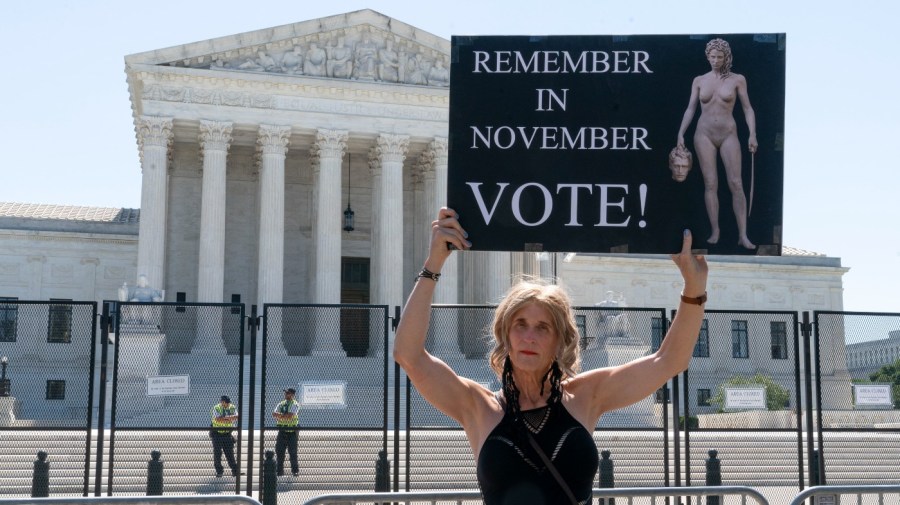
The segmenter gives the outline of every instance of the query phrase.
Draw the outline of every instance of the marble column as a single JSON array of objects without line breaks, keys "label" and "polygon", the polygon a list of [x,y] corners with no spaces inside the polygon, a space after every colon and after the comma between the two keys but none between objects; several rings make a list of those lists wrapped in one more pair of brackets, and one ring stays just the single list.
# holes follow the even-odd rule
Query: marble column
[{"label": "marble column", "polygon": [[284,243],[285,179],[285,161],[291,130],[289,126],[260,125],[257,143],[259,155],[259,177],[260,205],[257,303],[260,308],[266,303],[281,303],[283,299]]},{"label": "marble column", "polygon": [[[315,160],[315,205],[316,211],[314,227],[315,246],[314,265],[314,301],[318,304],[339,304],[341,285],[341,239],[343,210],[341,196],[342,160],[348,137],[347,131],[319,129],[311,153]],[[337,356],[345,354],[339,341],[340,331],[340,319],[335,317],[335,310],[317,310],[315,320],[315,341],[311,354],[318,356]]]},{"label": "marble column", "polygon": [[166,230],[168,175],[168,153],[173,137],[173,118],[142,116],[136,120],[136,128],[140,151],[142,172],[141,216],[139,230],[137,273],[146,275],[149,285],[158,289],[164,289],[164,273]]},{"label": "marble column", "polygon": [[[198,263],[198,301],[206,303],[219,303],[223,302],[225,257],[226,189],[226,159],[231,140],[232,123],[201,120],[199,138],[200,148],[203,164],[201,206],[200,239]],[[207,307],[198,315],[197,328],[197,340],[192,351],[220,354],[226,353],[223,338],[223,308]]]},{"label": "marble column", "polygon": [[231,142],[232,122],[220,122],[201,120],[199,139],[203,164],[199,255],[198,259],[199,275],[197,301],[209,303],[222,303],[224,287],[226,200],[226,156]]},{"label": "marble column", "polygon": [[315,245],[315,280],[314,299],[316,304],[340,304],[341,274],[341,239],[342,223],[341,176],[342,160],[348,136],[347,131],[326,130],[322,129],[317,132],[316,141],[312,148],[314,155],[318,157],[318,174],[316,186]]},{"label": "marble column", "polygon": [[381,181],[382,175],[381,164],[377,150],[374,146],[369,152],[368,162],[372,184],[371,191],[371,206],[370,245],[371,249],[370,254],[370,303],[375,304],[379,304],[382,297],[382,288],[380,283],[380,279],[375,273],[380,262],[379,258],[380,252],[376,239],[381,220],[380,212],[381,192]]},{"label": "marble column", "polygon": [[[278,304],[283,302],[285,195],[285,161],[291,130],[290,126],[260,125],[257,143],[259,158],[259,231],[257,305],[262,313],[266,303]],[[283,310],[272,310],[266,323],[267,353],[271,355],[282,355],[286,352],[283,343]]]},{"label": "marble column", "polygon": [[[447,139],[442,137],[437,137],[429,144],[428,151],[433,161],[434,180],[432,202],[428,219],[429,223],[436,218],[439,209],[447,205],[448,146]],[[440,281],[436,287],[435,298],[435,303],[448,304],[454,304],[459,303],[458,291],[459,275],[459,255],[464,253],[457,252],[449,256],[442,269]]]},{"label": "marble column", "polygon": [[379,221],[374,242],[377,250],[378,262],[374,268],[374,273],[377,278],[380,292],[374,303],[391,307],[402,305],[403,301],[403,204],[403,163],[408,147],[409,137],[405,135],[381,134],[377,140],[376,151],[381,167],[381,175],[379,197]]}]

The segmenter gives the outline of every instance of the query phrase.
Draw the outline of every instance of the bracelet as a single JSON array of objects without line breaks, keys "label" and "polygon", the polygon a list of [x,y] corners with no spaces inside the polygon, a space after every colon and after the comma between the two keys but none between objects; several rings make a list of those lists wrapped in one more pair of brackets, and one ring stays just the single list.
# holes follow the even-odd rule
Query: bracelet
[{"label": "bracelet", "polygon": [[703,305],[707,300],[707,293],[705,292],[698,297],[688,297],[682,294],[681,295],[681,301],[685,303],[697,305]]},{"label": "bracelet", "polygon": [[441,275],[440,273],[435,273],[430,271],[426,268],[423,267],[421,271],[416,275],[416,282],[420,278],[428,278],[436,282],[438,281]]}]

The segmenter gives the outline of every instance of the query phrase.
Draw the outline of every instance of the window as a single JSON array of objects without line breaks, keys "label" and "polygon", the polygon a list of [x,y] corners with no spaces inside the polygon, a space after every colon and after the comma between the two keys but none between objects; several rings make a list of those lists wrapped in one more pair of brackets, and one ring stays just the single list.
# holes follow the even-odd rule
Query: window
[{"label": "window", "polygon": [[709,357],[709,346],[708,323],[708,319],[703,319],[698,338],[694,350],[693,357]]},{"label": "window", "polygon": [[697,406],[700,407],[710,406],[711,390],[709,389],[697,389]]},{"label": "window", "polygon": [[747,321],[743,320],[732,320],[732,356],[735,358],[749,358]]},{"label": "window", "polygon": [[651,323],[651,351],[654,352],[658,350],[661,345],[664,335],[664,330],[665,322],[663,318],[659,318],[653,317]]},{"label": "window", "polygon": [[[69,304],[55,304],[49,306],[48,335],[48,342],[55,343],[71,343],[72,312],[72,306]],[[51,299],[51,301],[64,302],[70,302],[70,299]]]},{"label": "window", "polygon": [[65,400],[65,392],[66,384],[65,380],[48,380],[46,384],[46,400]]},{"label": "window", "polygon": [[18,314],[18,305],[4,302],[13,302],[18,300],[14,297],[0,297],[0,342],[16,342]]},{"label": "window", "polygon": [[771,345],[771,355],[772,359],[787,359],[787,338],[786,323],[782,321],[770,321]]}]

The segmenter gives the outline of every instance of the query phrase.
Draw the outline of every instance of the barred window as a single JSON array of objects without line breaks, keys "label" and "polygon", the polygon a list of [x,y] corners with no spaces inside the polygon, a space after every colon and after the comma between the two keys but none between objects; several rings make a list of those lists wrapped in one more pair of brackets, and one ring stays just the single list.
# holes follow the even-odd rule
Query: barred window
[{"label": "barred window", "polygon": [[711,390],[706,388],[702,388],[697,390],[697,406],[699,407],[710,406]]},{"label": "barred window", "polygon": [[708,321],[705,317],[702,322],[697,341],[693,353],[693,357],[709,357],[709,344]]},{"label": "barred window", "polygon": [[733,320],[731,325],[732,327],[732,356],[735,358],[749,358],[748,341],[748,328],[746,320]]},{"label": "barred window", "polygon": [[46,400],[64,400],[65,398],[66,380],[48,380],[46,383]]},{"label": "barred window", "polygon": [[651,351],[654,352],[658,350],[661,345],[664,335],[664,330],[665,322],[663,318],[653,317],[651,323]]},{"label": "barred window", "polygon": [[14,297],[0,297],[0,342],[15,342],[17,337],[18,309],[18,305],[11,303],[2,303],[5,302],[13,302],[19,300]]},{"label": "barred window", "polygon": [[[72,308],[71,304],[55,304],[49,306],[48,331],[47,341],[51,343],[71,343],[72,323]],[[71,302],[71,299],[51,299],[51,301],[62,302]]]},{"label": "barred window", "polygon": [[787,359],[787,338],[786,323],[782,321],[770,321],[771,347],[771,355],[772,359]]}]

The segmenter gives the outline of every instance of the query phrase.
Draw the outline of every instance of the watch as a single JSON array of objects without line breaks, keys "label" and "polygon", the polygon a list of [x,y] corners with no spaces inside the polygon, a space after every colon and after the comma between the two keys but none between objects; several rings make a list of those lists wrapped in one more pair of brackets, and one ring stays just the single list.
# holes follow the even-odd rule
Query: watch
[{"label": "watch", "polygon": [[707,293],[705,292],[698,297],[688,297],[682,294],[681,297],[681,301],[685,303],[697,305],[703,305],[707,300]]}]

